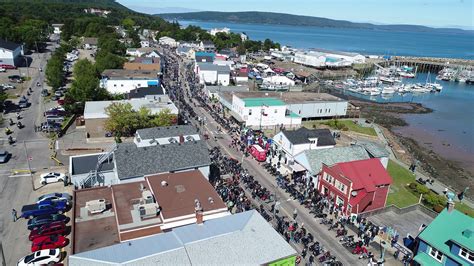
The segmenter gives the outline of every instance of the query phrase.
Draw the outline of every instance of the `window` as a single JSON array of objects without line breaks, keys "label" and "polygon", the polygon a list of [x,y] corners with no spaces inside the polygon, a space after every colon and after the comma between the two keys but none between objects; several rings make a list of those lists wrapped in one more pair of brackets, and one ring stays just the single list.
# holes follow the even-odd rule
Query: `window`
[{"label": "window", "polygon": [[465,248],[461,247],[460,251],[459,252],[459,256],[465,259],[471,263],[474,263],[474,252],[472,252]]},{"label": "window", "polygon": [[249,109],[249,115],[252,115],[252,109]]},{"label": "window", "polygon": [[440,262],[442,262],[443,256],[443,254],[439,251],[436,249],[432,247],[430,247],[430,250],[429,255],[435,259]]},{"label": "window", "polygon": [[114,87],[117,87],[117,84],[114,84]]},{"label": "window", "polygon": [[310,140],[311,145],[312,144],[315,144],[316,142],[316,140]]}]

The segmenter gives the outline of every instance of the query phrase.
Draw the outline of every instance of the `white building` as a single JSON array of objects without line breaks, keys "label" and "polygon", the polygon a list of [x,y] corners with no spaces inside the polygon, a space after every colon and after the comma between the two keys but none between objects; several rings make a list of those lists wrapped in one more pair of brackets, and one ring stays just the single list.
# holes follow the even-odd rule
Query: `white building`
[{"label": "white building", "polygon": [[0,64],[4,64],[18,66],[21,62],[21,57],[23,54],[23,46],[6,40],[0,39]]},{"label": "white building", "polygon": [[213,36],[214,36],[218,33],[223,33],[228,34],[230,33],[230,29],[226,27],[222,28],[214,28],[209,31],[209,33]]},{"label": "white building", "polygon": [[134,143],[139,147],[144,147],[184,142],[195,141],[201,140],[200,136],[195,127],[188,125],[179,125],[181,126],[159,127],[141,129],[137,130],[134,139]]},{"label": "white building", "polygon": [[317,93],[295,92],[289,92],[282,94],[282,98],[286,103],[288,109],[302,117],[303,120],[310,120],[324,118],[331,118],[344,117],[347,115],[348,101],[326,93]]},{"label": "white building", "polygon": [[326,59],[324,55],[320,53],[316,52],[310,52],[296,52],[294,56],[294,62],[297,63],[307,66],[316,67],[324,67],[325,65]]},{"label": "white building", "polygon": [[141,48],[142,47],[150,47],[150,45],[149,41],[145,40],[144,40],[140,41]]},{"label": "white building", "polygon": [[176,42],[176,40],[170,37],[165,36],[160,38],[159,39],[158,43],[161,45],[166,45],[172,47],[176,47],[178,46],[178,42]]},{"label": "white building", "polygon": [[113,69],[107,69],[102,74],[102,78],[100,81],[100,86],[106,89],[109,93],[116,94],[120,94],[127,93],[136,88],[154,86],[159,86],[160,82],[158,77],[158,73],[152,71],[142,70],[135,70]]},{"label": "white building", "polygon": [[230,70],[229,66],[216,65],[212,63],[196,63],[196,72],[199,77],[200,84],[210,84],[217,85],[228,86],[230,82]]},{"label": "white building", "polygon": [[240,35],[242,42],[244,42],[248,40],[248,36],[244,33],[241,33]]},{"label": "white building", "polygon": [[[268,76],[264,78],[263,79],[262,83],[260,88],[264,90],[276,90],[274,91],[283,90],[289,90],[289,86],[290,87],[295,85],[295,81],[284,76],[272,75],[274,76]],[[269,72],[270,68],[269,68],[264,71],[268,74],[274,73],[274,71]]]},{"label": "white building", "polygon": [[54,34],[58,35],[61,34],[61,27],[65,24],[54,24],[50,25],[53,27],[53,34]]}]

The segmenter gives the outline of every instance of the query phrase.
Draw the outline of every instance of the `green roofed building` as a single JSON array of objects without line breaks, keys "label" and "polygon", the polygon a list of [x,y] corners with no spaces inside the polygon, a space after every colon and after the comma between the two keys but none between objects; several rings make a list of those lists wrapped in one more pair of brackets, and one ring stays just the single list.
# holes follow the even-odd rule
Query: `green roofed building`
[{"label": "green roofed building", "polygon": [[417,243],[414,254],[414,265],[432,266],[441,265],[464,265],[462,266],[474,265],[474,219],[458,211],[448,207],[439,214],[417,237]]},{"label": "green roofed building", "polygon": [[243,100],[245,104],[245,107],[255,107],[268,106],[266,107],[275,106],[284,106],[285,104],[283,101],[275,98],[244,98]]}]

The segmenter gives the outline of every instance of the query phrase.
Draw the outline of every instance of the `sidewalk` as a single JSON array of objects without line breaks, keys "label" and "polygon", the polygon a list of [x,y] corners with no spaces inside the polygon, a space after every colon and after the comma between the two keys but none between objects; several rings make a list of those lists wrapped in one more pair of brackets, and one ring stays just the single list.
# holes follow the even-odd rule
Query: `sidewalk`
[{"label": "sidewalk", "polygon": [[[425,180],[428,179],[433,179],[434,181],[433,186],[427,182],[426,187],[434,191],[440,195],[444,195],[445,188],[448,188],[449,191],[454,192],[457,196],[457,192],[449,186],[444,184],[432,177],[426,175],[418,171],[414,171],[415,179],[421,178]],[[375,130],[379,138],[383,143],[385,147],[390,153],[390,160],[392,160],[408,170],[410,167],[403,162],[397,159],[392,149],[388,144],[387,140],[381,129],[380,129],[378,125],[373,124],[372,126]],[[474,202],[470,199],[466,197],[461,202],[474,209]],[[456,202],[460,202],[456,195],[455,200]]]}]

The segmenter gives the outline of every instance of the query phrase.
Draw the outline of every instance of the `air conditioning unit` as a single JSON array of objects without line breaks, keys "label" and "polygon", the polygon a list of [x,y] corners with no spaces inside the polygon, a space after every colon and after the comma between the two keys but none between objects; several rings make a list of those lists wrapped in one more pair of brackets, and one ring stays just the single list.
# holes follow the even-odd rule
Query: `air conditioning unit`
[{"label": "air conditioning unit", "polygon": [[105,199],[96,199],[98,200],[94,200],[86,202],[86,204],[85,208],[92,214],[102,213],[102,212],[106,210],[107,203]]},{"label": "air conditioning unit", "polygon": [[141,220],[142,219],[154,217],[158,215],[160,211],[159,207],[157,203],[149,203],[145,204],[140,204],[138,207],[139,212]]},{"label": "air conditioning unit", "polygon": [[152,194],[151,191],[147,190],[143,190],[142,193],[142,200],[143,204],[155,203],[154,198]]}]

